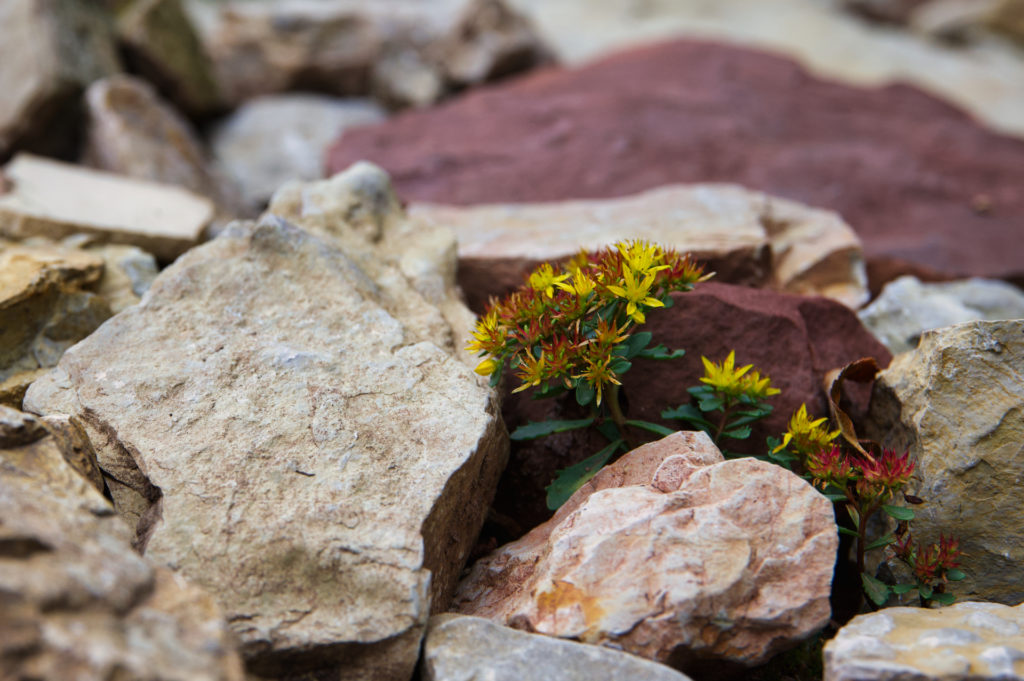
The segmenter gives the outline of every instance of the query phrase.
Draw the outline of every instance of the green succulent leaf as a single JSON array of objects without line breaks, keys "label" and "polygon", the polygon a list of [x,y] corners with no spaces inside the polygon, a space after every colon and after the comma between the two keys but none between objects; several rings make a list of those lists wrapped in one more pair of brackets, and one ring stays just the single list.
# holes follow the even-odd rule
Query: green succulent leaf
[{"label": "green succulent leaf", "polygon": [[884,583],[867,573],[862,573],[861,578],[862,584],[865,592],[868,596],[876,605],[881,606],[886,603],[890,595],[890,587]]},{"label": "green succulent leaf", "polygon": [[629,371],[632,365],[632,363],[624,359],[616,359],[609,364],[609,369],[617,375],[621,375]]},{"label": "green succulent leaf", "polygon": [[517,441],[532,440],[552,434],[588,427],[594,422],[594,418],[575,420],[549,420],[538,422],[530,422],[515,429],[510,435],[511,439]]},{"label": "green succulent leaf", "polygon": [[720,409],[724,403],[724,399],[720,397],[713,397],[700,400],[698,406],[701,411],[706,412],[714,411]]},{"label": "green succulent leaf", "polygon": [[684,404],[674,409],[669,409],[661,411],[661,417],[665,419],[682,420],[694,425],[703,430],[710,430],[714,427],[709,421],[704,418],[702,412],[692,405],[688,404]]},{"label": "green succulent leaf", "polygon": [[961,570],[956,568],[952,568],[945,571],[945,576],[948,580],[953,581],[960,581],[966,578],[966,574]]},{"label": "green succulent leaf", "polygon": [[909,508],[889,505],[882,505],[883,511],[896,520],[907,521],[914,519],[915,515],[913,510]]},{"label": "green succulent leaf", "polygon": [[593,386],[585,380],[579,379],[576,386],[575,393],[575,399],[580,406],[586,406],[594,400],[596,392]]},{"label": "green succulent leaf", "polygon": [[658,345],[653,347],[644,349],[637,353],[636,357],[658,360],[668,360],[680,358],[685,355],[685,350],[680,349],[670,350],[664,345]]},{"label": "green succulent leaf", "polygon": [[644,331],[632,334],[616,348],[618,355],[628,359],[634,357],[648,346],[653,337],[652,332]]},{"label": "green succulent leaf", "polygon": [[900,595],[907,593],[916,589],[918,585],[914,584],[901,583],[891,586],[893,593]]},{"label": "green succulent leaf", "polygon": [[932,587],[930,585],[922,584],[918,584],[918,590],[919,594],[923,599],[928,600],[932,599],[934,594]]},{"label": "green succulent leaf", "polygon": [[838,526],[838,533],[842,534],[855,537],[859,536],[857,532],[851,529],[842,526]]},{"label": "green succulent leaf", "polygon": [[627,420],[626,424],[660,435],[667,436],[676,432],[675,430],[653,423],[641,420]]},{"label": "green succulent leaf", "polygon": [[741,440],[749,438],[751,434],[751,428],[748,426],[742,426],[737,428],[733,427],[723,432],[723,436]]},{"label": "green succulent leaf", "polygon": [[953,603],[956,598],[954,594],[950,593],[942,592],[944,593],[934,593],[930,599],[943,605],[949,605]]},{"label": "green succulent leaf", "polygon": [[615,440],[595,454],[574,465],[558,471],[555,478],[550,485],[546,487],[547,496],[546,503],[549,510],[555,511],[569,499],[573,493],[594,476],[622,444],[623,440]]},{"label": "green succulent leaf", "polygon": [[886,535],[869,543],[865,548],[866,551],[883,547],[888,545],[895,541],[895,536],[891,533]]}]

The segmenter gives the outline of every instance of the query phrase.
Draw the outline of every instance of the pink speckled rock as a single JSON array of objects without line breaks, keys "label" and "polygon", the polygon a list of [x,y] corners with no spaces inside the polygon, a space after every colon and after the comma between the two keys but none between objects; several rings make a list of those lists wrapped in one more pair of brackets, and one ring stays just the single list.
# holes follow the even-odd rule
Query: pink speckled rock
[{"label": "pink speckled rock", "polygon": [[830,617],[829,593],[838,538],[830,503],[803,480],[778,466],[749,458],[725,461],[705,433],[677,433],[626,454],[580,489],[549,522],[477,562],[456,593],[456,610],[546,634],[614,647],[690,671],[699,660],[715,659],[748,665],[758,664],[821,628]]}]

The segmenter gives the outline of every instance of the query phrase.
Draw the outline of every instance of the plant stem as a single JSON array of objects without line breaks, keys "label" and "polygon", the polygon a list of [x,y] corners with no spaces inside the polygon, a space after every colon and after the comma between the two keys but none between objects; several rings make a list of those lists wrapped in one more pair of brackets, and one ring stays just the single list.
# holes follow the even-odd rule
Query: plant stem
[{"label": "plant stem", "polygon": [[726,404],[723,410],[722,416],[716,431],[712,438],[714,445],[719,446],[719,440],[727,424],[729,413],[734,405],[732,404]]},{"label": "plant stem", "polygon": [[636,447],[628,433],[626,419],[622,412],[619,402],[620,385],[612,384],[609,389],[607,402],[612,419],[618,428],[619,432],[630,450]]}]

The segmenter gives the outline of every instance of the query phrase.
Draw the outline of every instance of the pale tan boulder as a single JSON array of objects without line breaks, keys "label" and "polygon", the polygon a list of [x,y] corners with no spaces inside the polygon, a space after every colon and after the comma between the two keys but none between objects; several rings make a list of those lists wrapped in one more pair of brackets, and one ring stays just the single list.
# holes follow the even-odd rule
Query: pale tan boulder
[{"label": "pale tan boulder", "polygon": [[121,679],[128,681],[243,681],[242,666],[223,616],[212,598],[164,568],[153,568],[130,548],[131,532],[101,493],[66,462],[59,441],[49,436],[14,445],[5,435],[8,411],[0,409],[0,541],[4,547],[0,568],[0,666],[6,679]]},{"label": "pale tan boulder", "polygon": [[69,111],[74,111],[76,99],[91,81],[118,72],[120,68],[112,27],[99,4],[88,0],[67,0],[57,3],[40,0],[3,0],[0,4],[0,26],[4,32],[0,45],[0,147],[0,160],[17,148],[45,146],[70,142],[68,133],[76,127],[68,118]]},{"label": "pale tan boulder", "polygon": [[599,250],[622,239],[641,238],[694,255],[723,281],[771,286],[780,291],[831,297],[853,308],[867,301],[868,293],[861,244],[853,231],[837,214],[731,185],[719,184],[671,185],[623,198],[530,204],[500,204],[463,207],[413,203],[409,210],[413,222],[453,229],[458,241],[464,289],[469,297],[500,293],[521,284],[524,272],[541,262],[568,258],[582,249]]},{"label": "pale tan boulder", "polygon": [[912,530],[920,541],[935,542],[941,532],[958,538],[964,555],[960,560],[967,579],[947,584],[947,590],[960,597],[1016,605],[1024,600],[1024,513],[1020,501],[1020,482],[1024,474],[1024,320],[1005,321],[975,321],[924,332],[917,349],[897,356],[875,383],[865,434],[898,451],[909,450],[918,465],[906,491],[923,498],[926,503],[916,507]]},{"label": "pale tan boulder", "polygon": [[108,242],[134,245],[154,254],[159,260],[170,261],[199,242],[204,229],[214,216],[214,206],[209,200],[177,187],[132,179],[25,154],[20,154],[3,168],[4,191],[0,193],[0,236],[23,238],[38,236],[58,239],[77,233],[84,233]]},{"label": "pale tan boulder", "polygon": [[1024,679],[1024,604],[1013,607],[990,603],[964,602],[937,609],[895,607],[869,614],[858,615],[827,642],[824,649],[824,681],[981,681],[989,679],[1012,680]]},{"label": "pale tan boulder", "polygon": [[830,618],[829,595],[838,537],[830,503],[801,478],[777,466],[749,458],[725,461],[705,433],[677,433],[626,454],[577,491],[550,521],[477,562],[459,587],[454,606],[459,613],[485,617],[510,626],[619,649],[686,669],[695,661],[712,659],[754,666],[820,629]]},{"label": "pale tan boulder", "polygon": [[373,261],[374,239],[360,234],[400,218],[374,199],[391,194],[385,178],[382,186],[364,183],[365,193],[331,195],[329,182],[309,188],[306,221],[324,230],[321,237],[291,225],[278,215],[266,215],[259,224],[236,223],[218,238],[187,253],[161,274],[140,304],[125,310],[64,356],[58,368],[31,387],[25,402],[33,411],[81,416],[120,514],[134,530],[134,543],[154,562],[168,566],[215,595],[226,612],[252,673],[263,677],[311,669],[328,670],[336,679],[409,679],[429,613],[445,606],[479,529],[505,459],[508,444],[493,391],[460,360],[446,317],[419,294],[395,265]]},{"label": "pale tan boulder", "polygon": [[998,31],[1019,42],[1024,44],[1024,3],[1019,0],[996,0],[995,4],[986,20],[987,25],[994,30]]}]

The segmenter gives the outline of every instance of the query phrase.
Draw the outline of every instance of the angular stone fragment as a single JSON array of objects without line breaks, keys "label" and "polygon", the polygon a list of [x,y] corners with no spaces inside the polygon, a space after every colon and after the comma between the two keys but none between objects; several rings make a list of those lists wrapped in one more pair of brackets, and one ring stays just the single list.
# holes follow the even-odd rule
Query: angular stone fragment
[{"label": "angular stone fragment", "polygon": [[908,449],[917,462],[917,470],[906,491],[923,498],[926,504],[916,507],[912,529],[918,541],[936,542],[940,532],[960,538],[962,570],[968,575],[964,581],[948,583],[947,589],[959,597],[1015,605],[1024,601],[1024,510],[1020,502],[1020,485],[1024,472],[1024,320],[1005,321],[976,321],[924,332],[916,349],[898,356],[876,382],[869,415],[867,435],[898,451]]},{"label": "angular stone fragment", "polygon": [[459,612],[554,636],[611,646],[686,670],[702,660],[718,660],[753,666],[818,631],[830,618],[829,595],[838,537],[830,503],[802,479],[781,467],[749,458],[725,461],[705,433],[678,433],[624,455],[574,494],[550,521],[477,562],[459,587],[454,606]]},{"label": "angular stone fragment", "polygon": [[858,615],[832,638],[824,648],[825,681],[984,681],[990,679],[1010,681],[1024,679],[1024,604],[1013,607],[991,603],[964,602],[937,609],[895,607],[869,614]]},{"label": "angular stone fragment", "polygon": [[859,242],[851,229],[836,215],[730,185],[673,185],[618,199],[531,204],[504,204],[461,207],[415,203],[409,208],[412,220],[428,225],[452,228],[459,243],[460,283],[472,308],[482,310],[491,296],[502,297],[521,284],[529,270],[541,262],[567,259],[582,249],[595,251],[627,238],[640,238],[691,254],[724,282],[763,285],[793,293],[826,295],[855,308],[867,299],[866,275]]},{"label": "angular stone fragment", "polygon": [[[838,213],[858,233],[869,268],[887,266],[896,276],[925,267],[948,277],[1024,278],[1018,227],[1024,220],[1024,194],[1018,191],[1020,169],[1024,164],[1024,141],[996,134],[943,102],[905,85],[861,89],[817,78],[785,58],[723,44],[675,41],[623,52],[574,69],[550,70],[473,92],[449,104],[347,132],[329,152],[328,170],[338,170],[365,158],[391,172],[403,201],[453,204],[541,202],[621,197],[673,183],[728,182]],[[1024,69],[1015,61],[1016,77],[1024,79]]]},{"label": "angular stone fragment", "polygon": [[46,0],[4,0],[0,5],[0,24],[3,28],[3,40],[0,44],[0,144],[0,160],[16,148],[45,148],[52,151],[56,139],[58,144],[70,142],[75,124],[67,119],[77,111],[76,99],[90,81],[120,71],[112,27],[97,3],[86,0],[67,0],[57,3]]},{"label": "angular stone fragment", "polygon": [[424,681],[460,681],[466,679],[486,678],[490,681],[543,681],[554,678],[570,681],[616,681],[624,679],[639,681],[686,681],[688,677],[665,666],[611,649],[524,632],[501,626],[487,619],[449,614],[431,617],[424,645],[422,672]]},{"label": "angular stone fragment", "polygon": [[[372,260],[373,242],[356,231],[360,219],[398,220],[369,199],[380,194],[330,195],[328,182],[309,191],[311,220],[338,237],[316,236],[269,214],[258,225],[237,223],[217,239],[189,252],[160,275],[141,304],[124,311],[65,356],[63,365],[31,388],[25,403],[36,411],[80,416],[95,448],[119,513],[135,531],[135,542],[150,560],[167,565],[218,596],[254,674],[265,675],[324,668],[341,679],[409,679],[428,614],[445,606],[486,511],[507,447],[494,393],[458,359],[442,312],[424,301],[396,267]],[[345,244],[362,244],[350,256]]]},{"label": "angular stone fragment", "polygon": [[117,30],[119,39],[126,48],[129,60],[136,70],[158,85],[163,92],[182,109],[194,115],[209,114],[223,107],[211,61],[207,56],[181,0],[124,0],[117,16]]},{"label": "angular stone fragment", "polygon": [[913,349],[924,331],[976,320],[999,320],[1024,318],[1024,291],[1003,281],[978,279],[944,283],[923,283],[913,276],[905,276],[890,282],[873,302],[858,312],[858,316],[867,328],[895,354]]},{"label": "angular stone fragment", "polygon": [[126,681],[243,681],[242,667],[223,616],[211,597],[164,568],[153,568],[130,549],[131,530],[123,524],[105,498],[66,463],[54,438],[49,437],[10,449],[0,442],[0,612],[0,667],[10,679],[122,679]]},{"label": "angular stone fragment", "polygon": [[9,189],[0,195],[0,235],[17,238],[41,236],[57,239],[77,233],[85,233],[110,242],[135,245],[166,261],[172,260],[198,242],[204,228],[212,219],[214,207],[210,201],[179,188],[120,177],[25,154],[20,154],[2,170]]},{"label": "angular stone fragment", "polygon": [[128,75],[119,75],[94,82],[85,93],[88,122],[83,162],[93,167],[133,178],[180,186],[194,193],[208,197],[225,213],[237,209],[233,188],[212,169],[203,146],[188,121],[158,96],[150,83]]},{"label": "angular stone fragment", "polygon": [[247,209],[257,212],[263,209],[277,188],[289,181],[320,179],[323,174],[323,153],[328,143],[347,128],[382,120],[386,114],[378,106],[364,99],[342,99],[310,94],[283,94],[262,96],[248,101],[215,129],[211,137],[212,151],[220,166],[238,186]]}]

